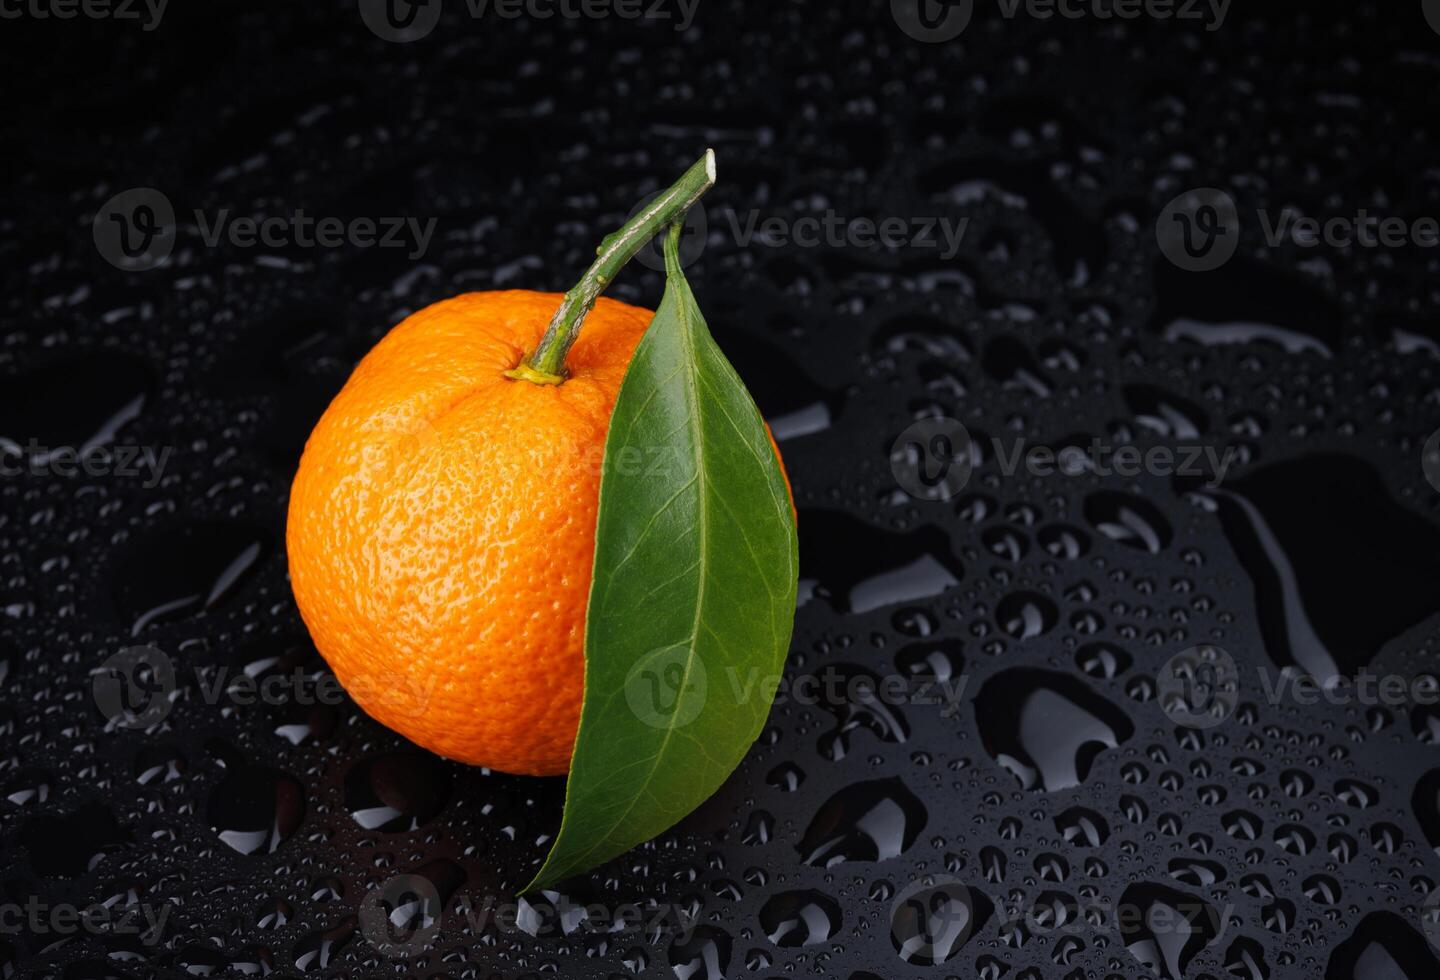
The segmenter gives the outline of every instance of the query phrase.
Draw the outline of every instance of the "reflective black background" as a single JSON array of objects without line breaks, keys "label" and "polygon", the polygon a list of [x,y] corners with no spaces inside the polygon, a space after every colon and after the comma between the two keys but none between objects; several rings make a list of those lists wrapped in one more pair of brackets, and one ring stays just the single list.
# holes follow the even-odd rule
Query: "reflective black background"
[{"label": "reflective black background", "polygon": [[[985,1],[956,38],[917,41],[886,4],[767,3],[642,4],[657,17],[477,16],[449,0],[437,24],[406,44],[377,37],[353,3],[176,4],[158,19],[54,19],[11,5],[1,21],[5,179],[0,190],[0,435],[19,445],[0,489],[0,885],[6,909],[91,906],[165,913],[158,935],[0,920],[0,976],[123,977],[320,973],[337,976],[1207,977],[1420,980],[1438,975],[1421,910],[1440,873],[1440,712],[1414,695],[1437,656],[1440,489],[1425,478],[1421,449],[1440,425],[1436,248],[1265,240],[1284,208],[1315,217],[1440,217],[1433,107],[1440,96],[1440,39],[1418,2],[1233,6],[1223,21],[1009,16]],[[283,547],[285,495],[306,433],[360,356],[407,312],[467,289],[568,287],[602,235],[709,146],[720,158],[703,250],[687,270],[713,329],[778,432],[800,510],[803,603],[782,694],[763,737],[723,790],[673,831],[498,925],[463,910],[510,904],[557,828],[564,781],[497,776],[428,757],[323,690],[325,675],[288,594]],[[1008,475],[994,447],[1088,445],[1206,447],[1235,461],[1218,490],[1183,474]],[[296,215],[436,222],[427,249],[205,244],[202,222]],[[1236,202],[1238,253],[1211,273],[1183,270],[1161,254],[1155,226],[1169,202],[1193,188],[1220,188]],[[112,197],[136,187],[158,190],[178,217],[171,255],[157,269],[122,271],[96,245]],[[948,499],[916,499],[900,489],[918,451],[900,433],[931,416],[959,419],[982,452],[966,486]],[[94,679],[109,657],[152,644],[176,672],[175,690],[148,731],[108,719]],[[443,898],[438,932],[409,958],[387,958],[364,928],[366,895],[416,872]],[[1178,653],[1213,643],[1239,668],[1235,697],[1201,727],[1182,726],[1163,691]],[[970,220],[956,255],[933,242],[798,241],[801,217],[930,224]],[[1334,678],[1393,675],[1409,685],[1401,698],[1266,696],[1287,664]],[[647,911],[639,927],[585,930],[556,913],[565,902]],[[301,672],[281,701],[206,695],[207,684]],[[946,681],[957,697],[876,701],[866,678]],[[46,449],[115,446],[112,471],[63,474]],[[611,294],[653,306],[661,277],[633,263]],[[164,473],[118,472],[122,447],[151,451]],[[748,226],[774,218],[785,241],[749,238]],[[403,900],[396,922],[427,925]]]}]

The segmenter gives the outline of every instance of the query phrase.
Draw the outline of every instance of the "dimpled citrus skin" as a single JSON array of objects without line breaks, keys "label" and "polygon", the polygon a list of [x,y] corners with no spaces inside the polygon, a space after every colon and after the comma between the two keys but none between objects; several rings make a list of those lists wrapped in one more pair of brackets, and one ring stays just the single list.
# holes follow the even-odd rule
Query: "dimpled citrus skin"
[{"label": "dimpled citrus skin", "polygon": [[373,718],[441,756],[516,774],[549,775],[567,773],[582,704],[584,624],[592,568],[601,457],[616,393],[652,312],[601,297],[568,355],[565,383],[549,387],[503,376],[535,347],[562,297],[525,290],[464,294],[422,309],[397,326],[368,353],[320,420],[307,443],[291,493],[286,540],[293,591],[311,637],[348,693]]}]

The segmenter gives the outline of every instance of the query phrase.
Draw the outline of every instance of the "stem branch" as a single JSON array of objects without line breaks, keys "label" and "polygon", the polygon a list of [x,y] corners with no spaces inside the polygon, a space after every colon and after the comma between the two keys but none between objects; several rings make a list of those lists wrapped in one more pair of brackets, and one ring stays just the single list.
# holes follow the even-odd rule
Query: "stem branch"
[{"label": "stem branch", "polygon": [[612,281],[621,268],[658,233],[668,225],[682,221],[685,213],[716,181],[714,150],[707,149],[703,157],[692,166],[673,184],[618,230],[605,237],[597,249],[597,258],[576,284],[565,295],[535,351],[507,374],[509,378],[540,384],[559,384],[565,379],[565,357],[577,338],[583,322],[601,293]]}]

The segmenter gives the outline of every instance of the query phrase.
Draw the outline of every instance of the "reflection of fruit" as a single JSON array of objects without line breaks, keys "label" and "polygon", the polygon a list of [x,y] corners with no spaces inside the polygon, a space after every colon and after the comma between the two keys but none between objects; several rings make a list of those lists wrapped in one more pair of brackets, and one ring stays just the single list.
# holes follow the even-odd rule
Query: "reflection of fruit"
[{"label": "reflection of fruit", "polygon": [[624,371],[651,317],[650,312],[601,297],[565,361],[569,376],[558,386],[511,380],[503,374],[535,348],[561,296],[521,291],[465,294],[421,310],[393,329],[364,359],[316,426],[307,444],[292,490],[287,533],[291,577],[298,606],[316,644],[348,692],[374,718],[440,755],[513,773],[558,775],[568,770],[583,693],[583,645],[604,438]]}]

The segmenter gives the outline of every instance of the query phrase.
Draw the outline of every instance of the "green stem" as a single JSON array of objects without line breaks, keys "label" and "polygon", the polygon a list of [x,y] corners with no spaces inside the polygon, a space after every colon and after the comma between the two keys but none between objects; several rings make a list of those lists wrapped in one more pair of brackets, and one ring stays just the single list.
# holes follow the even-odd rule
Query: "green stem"
[{"label": "green stem", "polygon": [[601,293],[612,281],[621,268],[658,233],[668,225],[682,221],[685,213],[716,181],[714,150],[707,149],[704,155],[673,184],[618,230],[605,237],[597,249],[597,258],[577,283],[565,295],[535,351],[515,368],[506,372],[507,377],[539,384],[559,384],[565,379],[565,357],[578,336],[583,322]]}]

